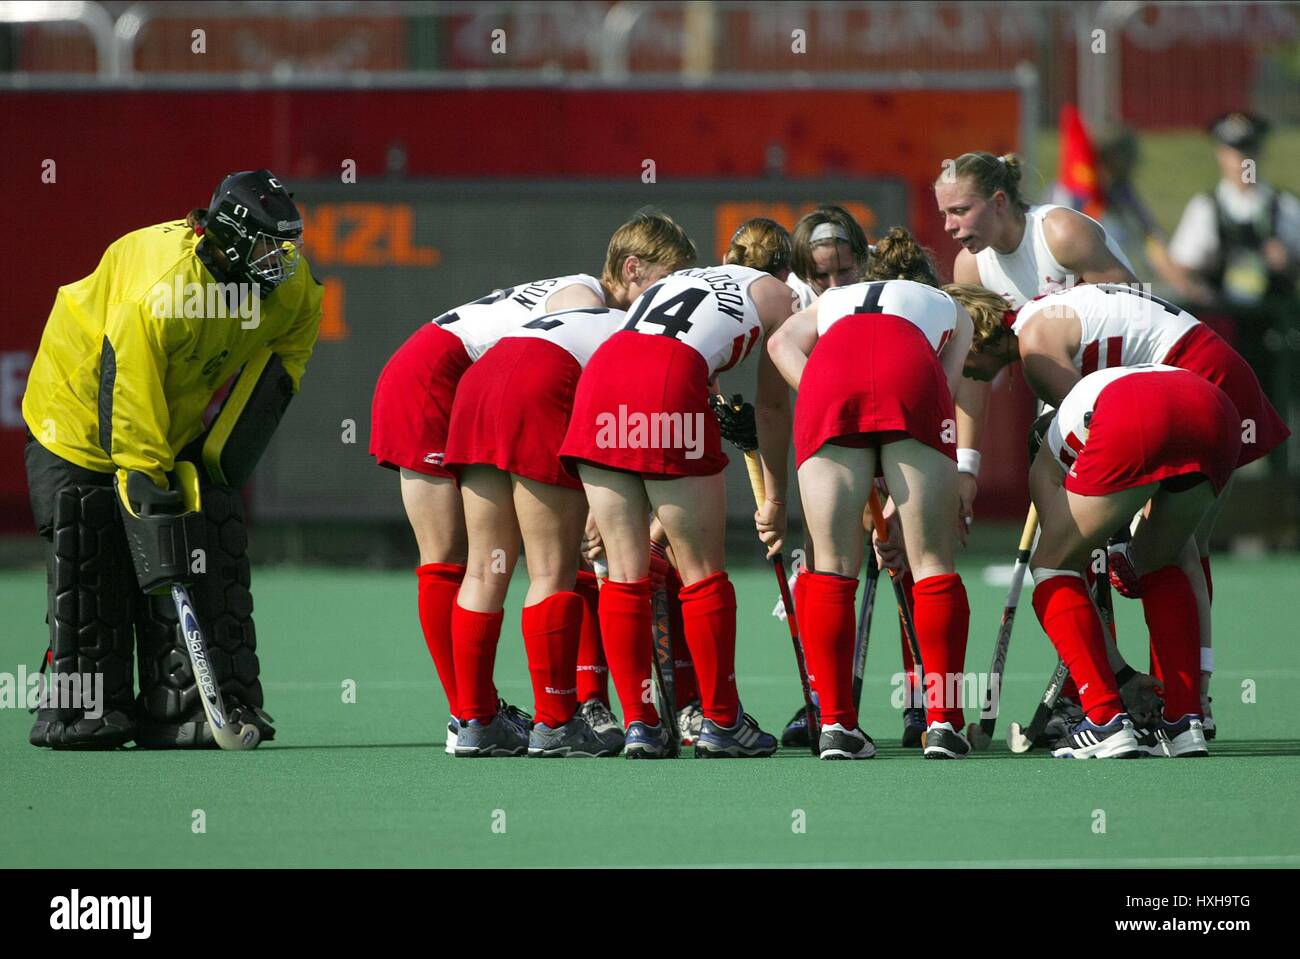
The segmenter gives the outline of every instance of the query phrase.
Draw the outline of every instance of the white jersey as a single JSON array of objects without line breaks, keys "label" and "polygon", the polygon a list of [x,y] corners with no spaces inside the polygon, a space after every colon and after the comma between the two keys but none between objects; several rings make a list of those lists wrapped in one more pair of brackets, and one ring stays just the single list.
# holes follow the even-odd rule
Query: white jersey
[{"label": "white jersey", "polygon": [[648,289],[629,307],[627,328],[645,334],[671,336],[693,348],[705,359],[710,376],[734,367],[747,357],[762,334],[760,317],[749,292],[753,282],[770,275],[747,267],[726,265],[683,270],[666,277]]},{"label": "white jersey", "polygon": [[856,314],[891,314],[907,320],[921,330],[936,353],[940,352],[955,330],[957,316],[956,305],[948,294],[931,286],[907,280],[885,280],[859,283],[827,290],[816,303],[818,336],[823,336],[839,319]]},{"label": "white jersey", "polygon": [[[1056,260],[1049,247],[1043,229],[1043,220],[1052,210],[1069,208],[1050,204],[1031,207],[1025,214],[1025,228],[1019,247],[1009,254],[999,253],[989,245],[975,255],[981,286],[1006,298],[1016,309],[1039,295],[1056,292],[1074,285],[1078,280]],[[1132,272],[1131,264],[1116,241],[1089,217],[1103,232],[1107,248],[1117,260]]]},{"label": "white jersey", "polygon": [[1135,373],[1152,372],[1179,372],[1178,368],[1157,364],[1146,364],[1131,367],[1100,370],[1083,377],[1070,391],[1062,401],[1057,414],[1048,428],[1046,440],[1052,454],[1063,471],[1069,472],[1088,440],[1091,415],[1103,390],[1117,380]]},{"label": "white jersey", "polygon": [[537,338],[553,343],[570,353],[582,368],[586,367],[595,351],[610,337],[625,327],[627,314],[623,311],[606,308],[581,308],[561,311],[543,315],[506,334],[502,339],[517,338]]},{"label": "white jersey", "polygon": [[596,278],[585,273],[535,281],[497,291],[435,318],[432,322],[445,328],[461,339],[472,361],[476,361],[505,334],[546,313],[546,305],[550,295],[569,286],[580,285],[588,287],[604,302],[604,290]]},{"label": "white jersey", "polygon": [[1030,302],[1019,311],[1012,329],[1018,334],[1038,316],[1051,316],[1054,309],[1067,308],[1079,317],[1081,329],[1080,346],[1072,358],[1073,365],[1084,376],[1101,369],[1163,362],[1171,350],[1199,321],[1181,308],[1153,295],[1123,284],[1086,284]]},{"label": "white jersey", "polygon": [[785,283],[790,287],[798,301],[796,312],[804,310],[817,300],[819,294],[812,286],[791,272]]}]

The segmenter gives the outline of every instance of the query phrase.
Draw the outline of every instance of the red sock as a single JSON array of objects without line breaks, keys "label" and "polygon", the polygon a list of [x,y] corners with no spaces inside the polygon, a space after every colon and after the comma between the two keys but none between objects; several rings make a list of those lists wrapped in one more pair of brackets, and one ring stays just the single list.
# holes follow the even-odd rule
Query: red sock
[{"label": "red sock", "polygon": [[452,641],[452,608],[466,570],[465,565],[434,563],[417,567],[419,617],[427,646],[433,660],[436,672],[447,699],[450,713],[457,716],[455,669]]},{"label": "red sock", "polygon": [[670,633],[674,660],[675,703],[678,711],[700,697],[694,663],[685,639],[680,593],[682,585],[679,573],[673,569],[667,579],[667,589]]},{"label": "red sock", "polygon": [[734,588],[723,570],[683,588],[679,592],[685,637],[695,662],[702,707],[705,717],[728,728],[735,724],[740,709],[735,677],[736,600]]},{"label": "red sock", "polygon": [[1150,636],[1150,652],[1154,675],[1164,685],[1165,716],[1174,721],[1189,713],[1199,715],[1201,710],[1199,692],[1200,670],[1199,617],[1194,593],[1186,575],[1179,566],[1170,565],[1141,577],[1141,601]]},{"label": "red sock", "polygon": [[492,679],[496,652],[504,617],[504,610],[488,613],[466,610],[457,601],[453,606],[451,618],[457,687],[457,716],[463,723],[471,720],[488,721],[497,714],[497,693]]},{"label": "red sock", "polygon": [[1082,578],[1073,574],[1057,574],[1038,582],[1033,593],[1033,606],[1044,629],[1077,684],[1081,705],[1090,720],[1098,724],[1107,723],[1124,709],[1107,657],[1102,624]]},{"label": "red sock", "polygon": [[600,626],[611,675],[618,695],[626,724],[638,721],[653,726],[659,722],[651,688],[652,618],[650,598],[651,585],[649,578],[631,583],[622,583],[607,579],[602,588],[599,608]]},{"label": "red sock", "polygon": [[858,582],[856,578],[804,570],[798,581],[803,588],[799,604],[803,649],[809,672],[819,676],[818,693],[822,724],[838,723],[848,729],[857,728],[858,718],[852,696],[853,651],[855,636],[855,604]]},{"label": "red sock", "polygon": [[[899,632],[905,678],[907,685],[906,706],[911,707],[920,707],[924,705],[924,697],[921,687],[921,680],[916,673],[915,664],[903,619],[900,612],[899,619]],[[910,570],[906,570],[899,578],[910,607],[914,609],[915,605],[913,593],[914,583]]]},{"label": "red sock", "polygon": [[522,630],[534,692],[535,720],[553,729],[569,721],[576,711],[577,705],[575,677],[584,606],[582,597],[572,592],[562,592],[551,595],[537,604],[524,607],[522,611]]},{"label": "red sock", "polygon": [[580,635],[576,671],[577,700],[580,704],[594,698],[609,707],[608,682],[608,668],[605,658],[599,623],[599,591],[597,577],[591,571],[579,570],[574,590],[584,601],[584,611]]},{"label": "red sock", "polygon": [[961,697],[964,687],[962,680],[970,614],[966,591],[960,576],[955,573],[927,577],[913,585],[913,617],[921,656],[926,674],[926,717],[928,723],[946,722],[959,732],[965,729]]},{"label": "red sock", "polygon": [[1207,555],[1200,557],[1200,561],[1203,571],[1209,598],[1211,603],[1213,602],[1213,581],[1211,571],[1210,557]]}]

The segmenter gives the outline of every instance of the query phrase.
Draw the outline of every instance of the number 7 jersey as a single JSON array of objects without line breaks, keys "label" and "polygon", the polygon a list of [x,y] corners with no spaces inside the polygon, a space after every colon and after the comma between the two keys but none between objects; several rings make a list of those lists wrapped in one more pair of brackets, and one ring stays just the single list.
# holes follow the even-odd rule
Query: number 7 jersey
[{"label": "number 7 jersey", "polygon": [[753,283],[769,274],[746,267],[728,265],[683,270],[666,277],[646,290],[629,308],[625,329],[645,334],[671,337],[691,347],[704,358],[710,376],[733,368],[746,358],[762,335],[761,319],[749,291]]}]

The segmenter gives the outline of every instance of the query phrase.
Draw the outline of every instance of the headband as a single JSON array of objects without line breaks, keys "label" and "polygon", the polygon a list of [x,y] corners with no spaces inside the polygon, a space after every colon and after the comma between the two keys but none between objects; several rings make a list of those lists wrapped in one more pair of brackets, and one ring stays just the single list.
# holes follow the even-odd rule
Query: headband
[{"label": "headband", "polygon": [[851,245],[850,237],[844,227],[830,222],[825,222],[817,226],[813,231],[809,239],[809,246],[815,245],[820,242],[828,240],[844,242]]}]

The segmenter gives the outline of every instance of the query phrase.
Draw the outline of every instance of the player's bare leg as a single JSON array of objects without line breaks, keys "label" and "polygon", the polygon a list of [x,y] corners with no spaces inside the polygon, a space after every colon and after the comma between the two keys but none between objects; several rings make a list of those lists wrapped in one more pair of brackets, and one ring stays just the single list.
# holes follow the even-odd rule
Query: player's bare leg
[{"label": "player's bare leg", "polygon": [[452,611],[453,647],[457,680],[457,706],[460,729],[456,747],[456,756],[512,756],[526,753],[531,716],[527,722],[500,699],[493,681],[494,664],[504,616],[503,605],[519,552],[519,529],[511,493],[511,476],[493,467],[472,464],[463,469],[460,488],[468,537],[466,574]]},{"label": "player's bare leg", "polygon": [[801,596],[795,603],[811,683],[816,682],[821,721],[817,735],[819,752],[824,758],[865,759],[875,755],[874,742],[860,729],[853,689],[856,593],[866,540],[862,517],[870,494],[878,456],[876,450],[826,444],[798,467],[798,479],[810,549],[816,549],[816,567],[810,562],[800,577]]},{"label": "player's bare leg", "polygon": [[920,682],[926,693],[927,730],[923,748],[926,758],[961,758],[969,753],[962,703],[964,666],[969,626],[969,607],[965,587],[954,566],[960,504],[957,473],[953,461],[944,453],[911,437],[882,445],[882,472],[898,514],[913,582],[913,618],[924,674]]},{"label": "player's bare leg", "polygon": [[419,617],[425,641],[447,700],[450,714],[446,752],[453,753],[458,729],[456,688],[451,619],[456,596],[464,577],[467,551],[467,542],[461,494],[454,480],[448,477],[436,477],[401,468],[400,485],[403,504],[419,550],[420,564],[417,569]]}]

